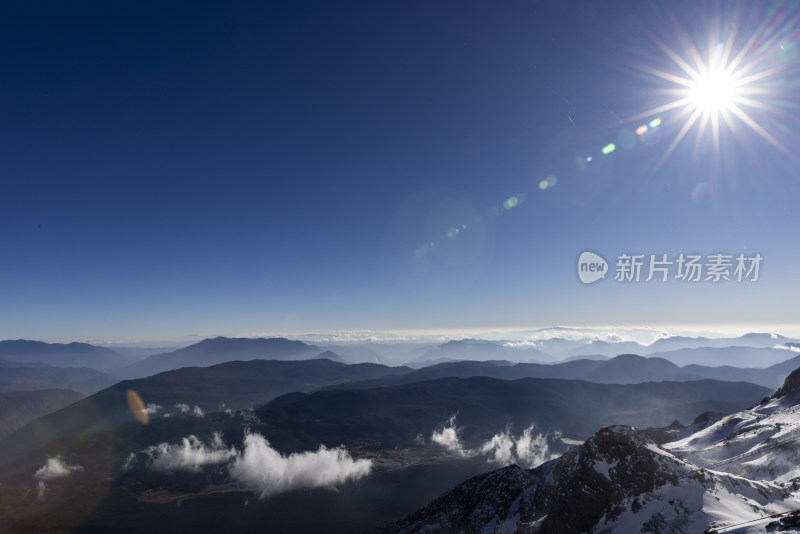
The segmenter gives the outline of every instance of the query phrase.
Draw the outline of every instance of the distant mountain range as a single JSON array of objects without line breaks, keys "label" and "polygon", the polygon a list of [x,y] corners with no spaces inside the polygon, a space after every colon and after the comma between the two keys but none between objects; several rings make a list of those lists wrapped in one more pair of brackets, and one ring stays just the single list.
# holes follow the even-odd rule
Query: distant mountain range
[{"label": "distant mountain range", "polygon": [[589,357],[593,359],[628,354],[662,357],[680,366],[692,363],[711,366],[731,365],[743,367],[766,367],[787,359],[795,340],[778,335],[753,333],[734,338],[674,337],[662,338],[649,345],[643,345],[633,341],[571,340],[556,338],[522,343],[514,341],[493,341],[477,339],[452,340],[430,348],[407,364],[414,368],[451,361],[469,361],[504,360],[512,362],[551,363]]},{"label": "distant mountain range", "polygon": [[[653,356],[648,357],[626,354],[607,359],[579,359],[553,364],[517,363],[494,360],[481,362],[465,361],[440,363],[404,373],[361,382],[349,383],[345,388],[356,389],[405,384],[447,377],[467,378],[477,376],[483,376],[509,380],[524,378],[556,378],[616,384],[633,384],[652,381],[682,381],[708,379],[738,382],[749,382],[771,388],[778,387],[785,376],[800,365],[800,355],[764,369],[724,367],[714,367],[695,365],[680,367],[665,359]],[[793,354],[786,351],[780,351],[785,355]],[[329,389],[342,387],[328,385]]]},{"label": "distant mountain range", "polygon": [[125,378],[137,378],[186,367],[205,367],[231,361],[245,361],[257,359],[272,360],[293,360],[326,359],[346,363],[339,356],[328,350],[324,350],[317,346],[283,338],[235,338],[217,337],[205,340],[171,352],[153,355],[125,367],[114,370],[116,374]]},{"label": "distant mountain range", "polygon": [[518,348],[513,348],[498,342],[472,339],[450,341],[432,348],[428,350],[418,358],[408,363],[410,367],[414,367],[427,362],[440,362],[450,360],[470,360],[474,361],[497,360],[505,360],[517,362],[526,362],[530,361],[541,362],[551,360],[550,355],[534,347]]},{"label": "distant mountain range", "polygon": [[114,368],[132,363],[135,359],[128,356],[124,356],[111,349],[83,343],[47,343],[39,341],[21,340],[6,340],[0,342],[0,359],[28,364],[33,363],[40,363],[60,367],[83,367],[106,371]]},{"label": "distant mountain range", "polygon": [[25,364],[40,363],[62,368],[73,367],[92,368],[120,378],[137,378],[189,366],[208,366],[228,361],[260,359],[291,360],[322,358],[349,363],[377,363],[396,366],[406,364],[417,369],[446,362],[500,360],[516,363],[553,363],[584,359],[612,358],[621,354],[661,357],[680,366],[694,365],[765,368],[789,359],[800,345],[799,341],[777,335],[752,333],[735,338],[704,338],[672,337],[659,339],[649,346],[627,341],[619,342],[586,339],[572,340],[557,338],[529,342],[493,341],[474,339],[452,340],[441,344],[419,343],[370,343],[317,346],[283,338],[210,338],[176,350],[153,353],[156,349],[120,347],[113,349],[82,343],[49,343],[25,340],[0,340],[0,359]]},{"label": "distant mountain range", "polygon": [[54,388],[60,388],[72,390],[88,395],[106,388],[119,381],[116,378],[91,368],[65,367],[58,367],[41,364],[29,364],[0,360],[0,392],[11,391],[25,391]]}]

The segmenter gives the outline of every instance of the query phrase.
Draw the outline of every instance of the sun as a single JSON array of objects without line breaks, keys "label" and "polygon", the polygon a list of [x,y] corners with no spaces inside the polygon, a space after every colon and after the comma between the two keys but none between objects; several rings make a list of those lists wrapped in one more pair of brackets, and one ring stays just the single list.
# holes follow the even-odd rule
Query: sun
[{"label": "sun", "polygon": [[730,74],[720,69],[701,76],[693,82],[687,90],[691,106],[705,114],[718,114],[722,111],[730,111],[740,95],[737,82]]},{"label": "sun", "polygon": [[635,116],[632,120],[656,116],[673,125],[677,132],[658,165],[662,164],[681,142],[694,130],[694,150],[702,150],[709,135],[715,155],[719,158],[723,147],[722,132],[729,131],[741,142],[745,142],[747,131],[753,132],[787,155],[795,157],[779,139],[775,125],[786,117],[787,101],[796,95],[797,63],[783,60],[784,44],[792,42],[791,29],[797,25],[800,15],[787,21],[775,15],[767,18],[744,38],[737,25],[714,20],[705,27],[705,31],[691,35],[680,26],[673,26],[676,49],[654,36],[654,43],[663,54],[662,59],[638,66],[646,73],[655,77],[654,93],[665,96],[664,103]]}]

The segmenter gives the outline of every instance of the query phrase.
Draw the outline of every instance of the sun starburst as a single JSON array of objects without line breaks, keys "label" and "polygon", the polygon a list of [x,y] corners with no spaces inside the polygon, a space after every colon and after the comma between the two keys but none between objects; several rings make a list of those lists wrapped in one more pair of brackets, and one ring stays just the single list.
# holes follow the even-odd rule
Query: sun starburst
[{"label": "sun starburst", "polygon": [[[736,32],[737,24],[727,23],[728,32],[719,31],[721,23],[718,19],[699,41],[676,26],[677,49],[656,38],[655,43],[668,60],[665,67],[641,66],[642,70],[656,78],[659,87],[654,92],[667,96],[669,101],[634,117],[639,118],[667,113],[671,114],[670,122],[676,126],[677,133],[663,155],[661,164],[691,132],[695,129],[695,149],[699,148],[710,130],[714,152],[718,158],[722,147],[721,134],[724,128],[741,138],[747,130],[754,132],[787,155],[795,156],[767,125],[782,113],[781,101],[788,89],[780,84],[788,78],[788,70],[796,69],[796,65],[789,66],[778,57],[788,37],[788,28],[797,28],[797,17],[790,21],[777,17],[772,17],[750,33],[748,39],[740,39]],[[707,46],[697,43],[707,39]]]}]

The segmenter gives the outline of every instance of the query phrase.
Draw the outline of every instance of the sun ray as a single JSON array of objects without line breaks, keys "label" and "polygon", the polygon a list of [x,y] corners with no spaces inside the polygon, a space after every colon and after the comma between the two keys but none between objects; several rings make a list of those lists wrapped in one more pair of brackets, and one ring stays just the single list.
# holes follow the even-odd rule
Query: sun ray
[{"label": "sun ray", "polygon": [[783,144],[767,131],[738,106],[736,104],[732,104],[729,109],[735,115],[757,133],[774,146],[783,152],[788,155],[793,156]]},{"label": "sun ray", "polygon": [[681,141],[701,115],[701,110],[695,110],[690,118],[678,133],[673,141],[669,146],[664,154],[657,164],[656,168],[660,167],[667,159]]}]

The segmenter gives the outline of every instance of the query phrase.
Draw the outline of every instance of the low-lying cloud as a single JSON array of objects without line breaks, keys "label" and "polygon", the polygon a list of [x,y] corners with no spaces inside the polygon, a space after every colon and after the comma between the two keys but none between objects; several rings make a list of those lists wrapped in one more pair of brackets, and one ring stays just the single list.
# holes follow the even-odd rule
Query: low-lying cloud
[{"label": "low-lying cloud", "polygon": [[443,427],[441,430],[434,430],[431,436],[431,441],[449,450],[450,451],[463,453],[464,451],[462,444],[458,436],[458,430],[455,424],[456,415],[453,415]]},{"label": "low-lying cloud", "polygon": [[[546,434],[534,433],[535,423],[526,428],[520,436],[511,435],[510,425],[502,432],[495,435],[476,449],[468,449],[464,447],[459,435],[460,430],[455,423],[455,416],[452,416],[442,428],[434,431],[431,437],[431,441],[451,451],[465,457],[472,457],[478,455],[483,455],[487,457],[487,461],[504,466],[514,464],[529,468],[535,467],[561,455],[550,450],[550,437]],[[558,432],[554,436],[555,440],[561,437]],[[419,442],[420,434],[415,441],[416,444],[423,444]]]},{"label": "low-lying cloud", "polygon": [[261,498],[280,492],[297,489],[308,489],[318,487],[332,488],[336,485],[351,480],[357,480],[369,474],[372,468],[372,461],[364,459],[354,460],[342,447],[329,449],[322,445],[314,452],[293,453],[287,456],[281,454],[270,446],[269,442],[261,435],[257,433],[246,434],[244,452],[235,461],[230,471],[233,478],[241,483],[259,488]]},{"label": "low-lying cloud", "polygon": [[189,414],[199,418],[204,418],[204,413],[202,409],[196,405],[192,407],[185,403],[176,403],[175,407],[183,414]]},{"label": "low-lying cloud", "polygon": [[226,448],[219,433],[215,433],[207,446],[194,435],[183,438],[180,444],[173,444],[163,443],[147,448],[145,454],[149,457],[148,466],[153,470],[166,472],[175,471],[200,471],[204,466],[226,463],[240,453],[233,447]]},{"label": "low-lying cloud", "polygon": [[540,433],[534,434],[535,425],[532,424],[524,430],[521,436],[514,437],[508,428],[502,433],[494,435],[492,439],[482,444],[478,451],[483,454],[488,456],[487,460],[503,466],[515,464],[528,468],[533,468],[560,455],[551,452],[549,447],[548,436]]},{"label": "low-lying cloud", "polygon": [[180,443],[173,444],[165,443],[149,447],[137,454],[133,454],[124,462],[123,469],[127,470],[137,465],[159,472],[198,472],[209,466],[217,466],[227,468],[233,481],[244,486],[256,488],[261,498],[294,489],[331,488],[346,481],[359,479],[371,473],[372,461],[364,459],[354,460],[343,447],[329,449],[321,445],[317,451],[308,451],[284,455],[274,449],[262,435],[257,433],[246,433],[242,452],[233,446],[228,447],[223,441],[221,434],[215,433],[207,444],[193,435],[183,438]]},{"label": "low-lying cloud", "polygon": [[70,475],[78,471],[82,471],[83,467],[79,465],[70,465],[65,462],[58,456],[48,459],[46,464],[35,472],[33,476],[37,481],[37,495],[38,499],[43,501],[47,490],[47,486],[46,482],[58,478],[62,478]]}]

